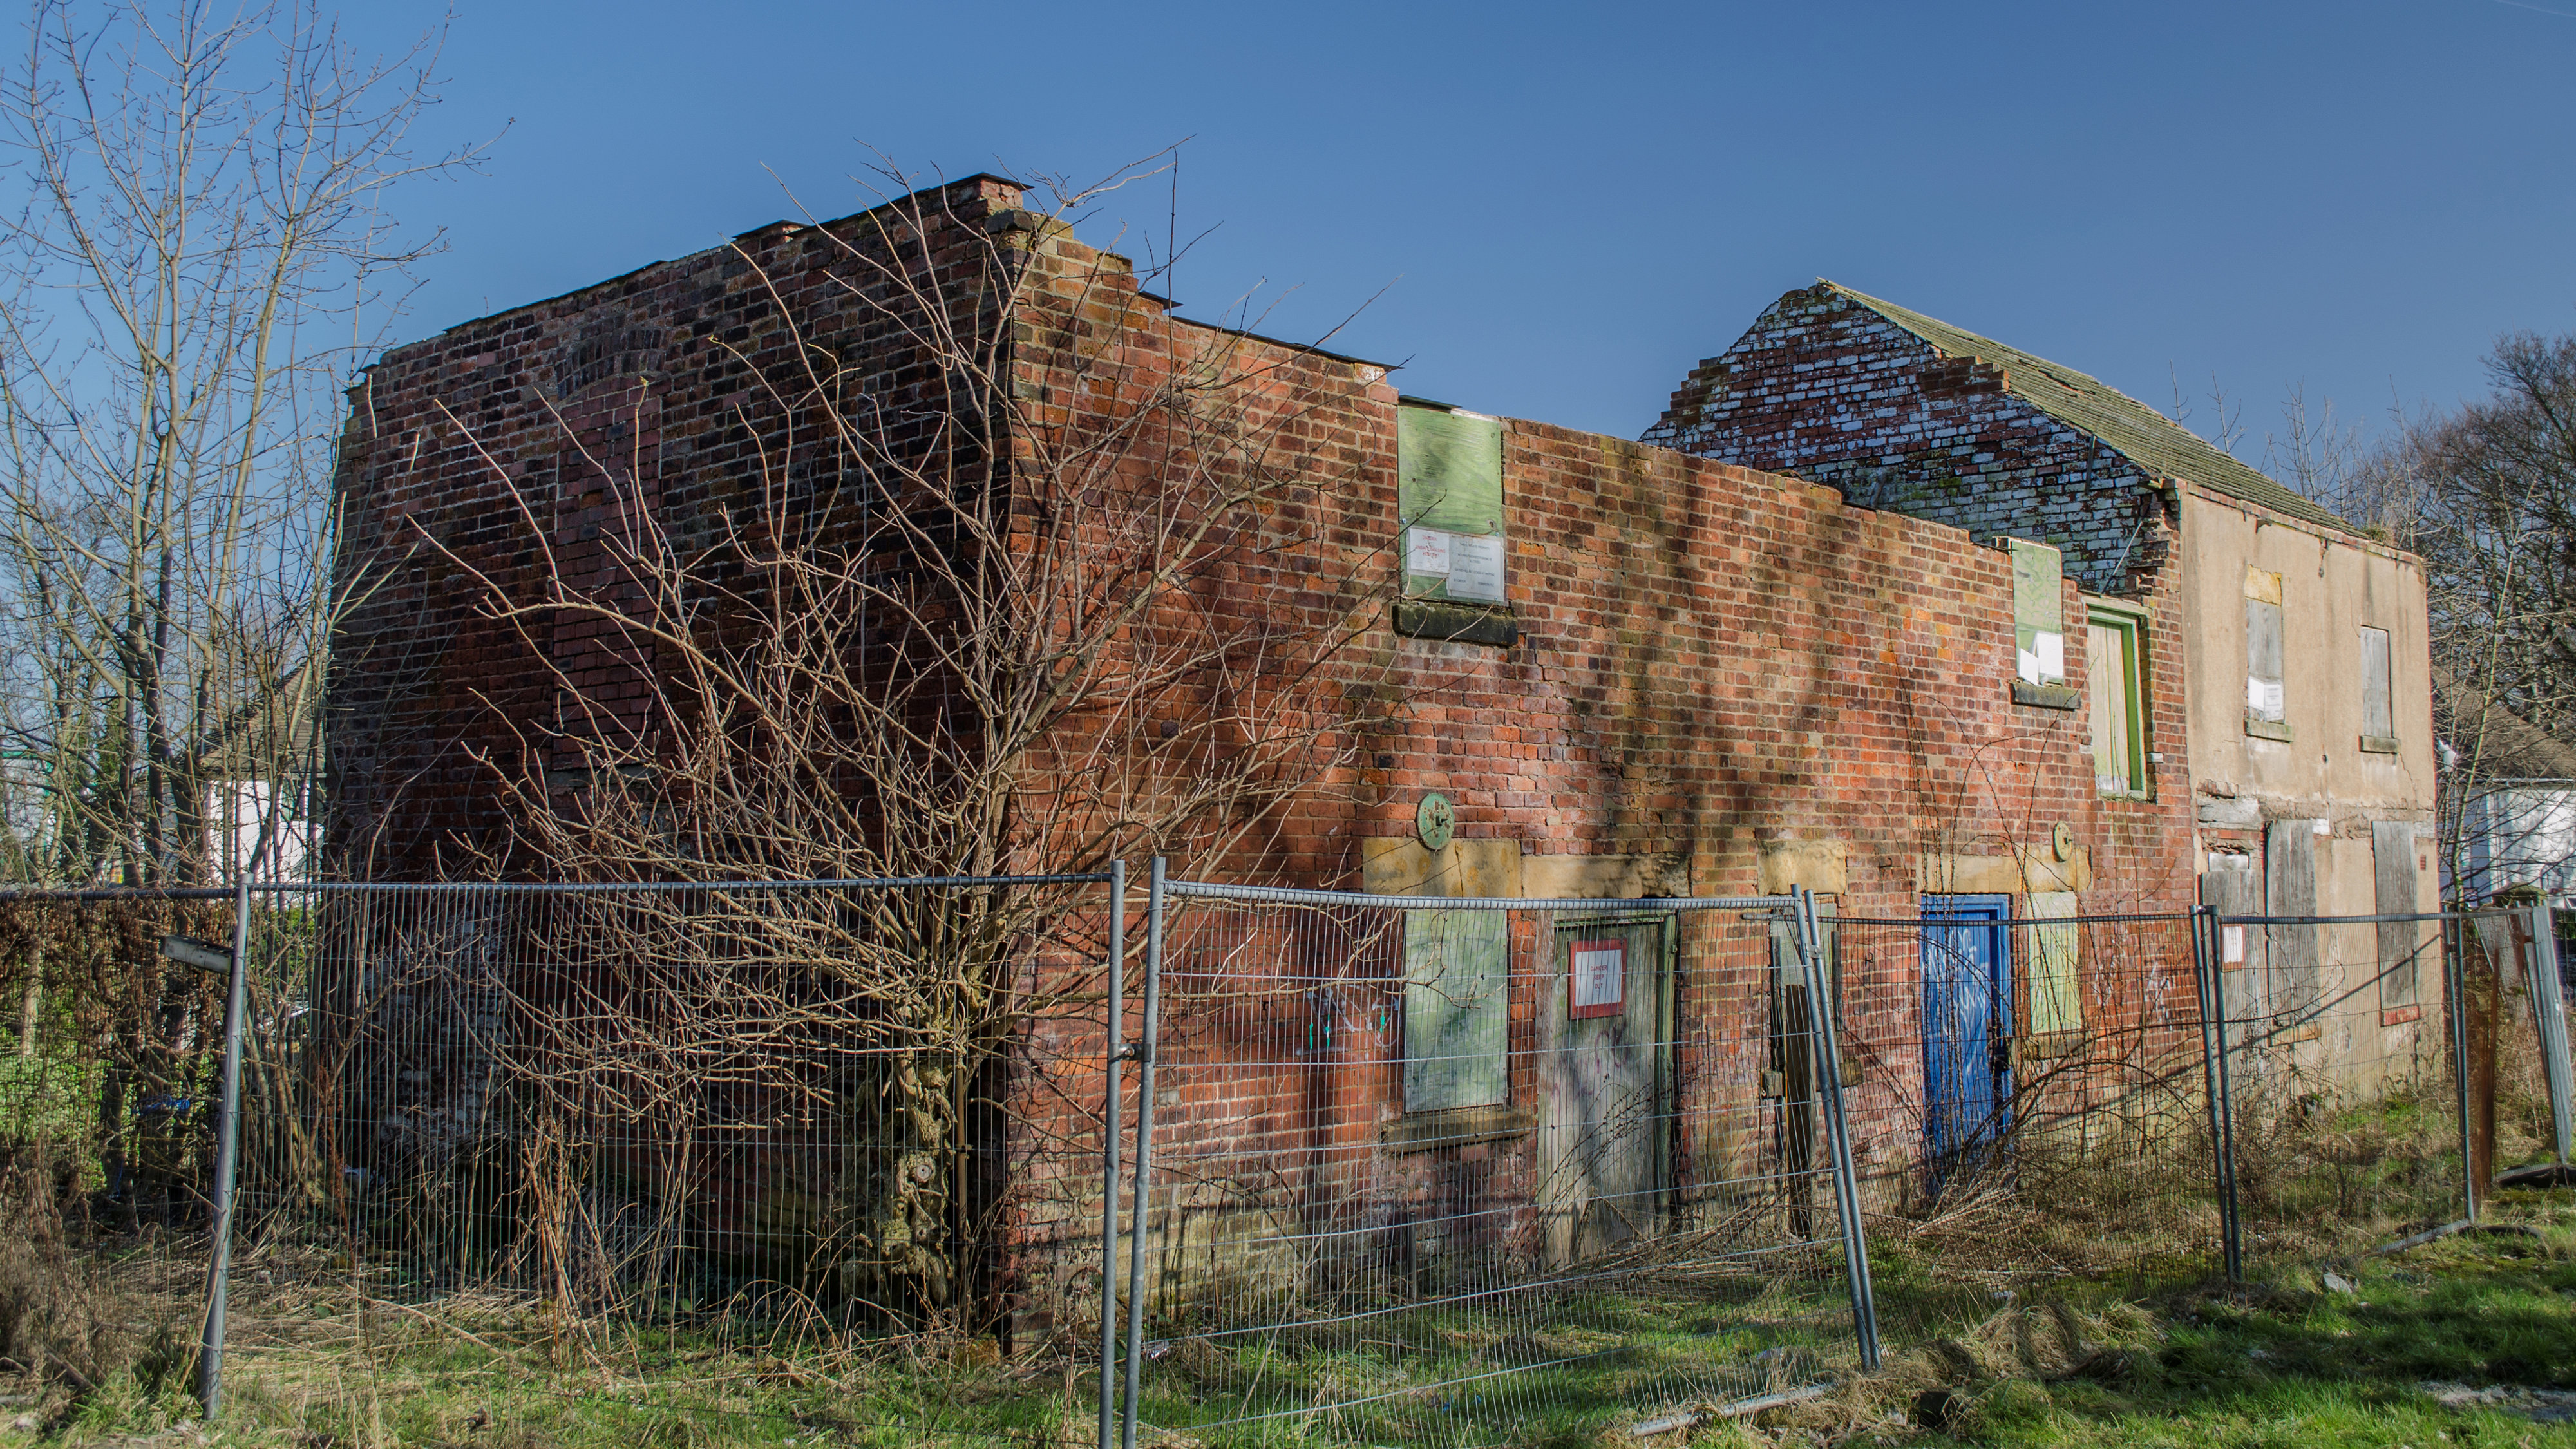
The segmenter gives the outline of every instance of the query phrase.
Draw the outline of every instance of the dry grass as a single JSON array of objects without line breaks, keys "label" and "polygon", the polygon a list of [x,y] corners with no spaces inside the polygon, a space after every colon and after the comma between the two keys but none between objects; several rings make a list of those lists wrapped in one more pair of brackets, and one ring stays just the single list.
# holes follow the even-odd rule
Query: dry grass
[{"label": "dry grass", "polygon": [[195,1356],[192,1332],[201,1302],[202,1270],[172,1276],[168,1255],[141,1241],[110,1257],[78,1242],[62,1216],[60,1177],[47,1157],[37,1155],[0,1168],[0,1364],[21,1380],[14,1398],[26,1416],[47,1422],[89,1402],[161,1400],[183,1389]]}]

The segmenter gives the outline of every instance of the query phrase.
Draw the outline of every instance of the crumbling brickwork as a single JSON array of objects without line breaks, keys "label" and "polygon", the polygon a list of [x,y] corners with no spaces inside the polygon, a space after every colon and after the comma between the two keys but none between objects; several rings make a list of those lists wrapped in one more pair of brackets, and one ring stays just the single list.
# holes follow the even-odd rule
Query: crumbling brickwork
[{"label": "crumbling brickwork", "polygon": [[[971,177],[929,194],[905,216],[934,234],[894,257],[869,216],[818,227],[779,222],[720,247],[464,325],[386,354],[353,391],[336,480],[345,520],[336,574],[347,603],[333,647],[328,840],[347,868],[392,878],[470,869],[543,876],[547,863],[514,854],[511,810],[574,791],[579,738],[646,732],[654,643],[578,610],[521,610],[549,574],[613,600],[634,598],[633,581],[610,562],[667,538],[678,566],[708,591],[740,583],[745,561],[720,543],[721,519],[770,506],[808,504],[834,479],[764,476],[761,459],[781,454],[791,426],[768,401],[773,385],[793,386],[815,345],[856,364],[848,383],[875,398],[885,419],[872,436],[896,452],[929,449],[947,421],[948,380],[905,332],[929,319],[893,314],[853,291],[851,274],[904,263],[965,277],[983,260],[984,221],[1017,201],[1019,186]],[[971,333],[973,317],[945,320]]]},{"label": "crumbling brickwork", "polygon": [[2166,558],[2171,518],[2142,468],[2100,439],[2063,423],[2007,391],[2002,370],[1972,357],[1952,357],[1839,289],[1821,284],[1781,297],[1730,349],[1695,368],[1644,441],[1756,469],[1789,474],[1834,486],[1854,504],[1950,523],[1981,541],[2003,535],[2038,539],[2063,549],[2068,572],[2099,594],[2147,593]]},{"label": "crumbling brickwork", "polygon": [[[1262,380],[1266,465],[1293,477],[1222,565],[1192,579],[1186,613],[1317,639],[1352,624],[1292,703],[1323,721],[1307,786],[1194,872],[1273,883],[1355,888],[1371,844],[1408,840],[1424,791],[1453,799],[1466,847],[1507,845],[1530,868],[1585,857],[1652,861],[1644,879],[1701,894],[1765,894],[1795,879],[1833,894],[1845,915],[1911,916],[1926,892],[2032,889],[2024,862],[2064,832],[2063,876],[2092,912],[2178,910],[2191,904],[2192,826],[2189,781],[2157,772],[2144,799],[2100,793],[2080,712],[2015,703],[2014,570],[1983,533],[2030,530],[1962,502],[1956,519],[1921,501],[2028,489],[2070,553],[2065,615],[2081,620],[2077,583],[2141,596],[2151,636],[2178,636],[2171,596],[2151,588],[2164,522],[2154,496],[2098,449],[2020,415],[1970,366],[1935,386],[1906,368],[1921,358],[1819,301],[1817,318],[1781,314],[1774,354],[1884,349],[1859,382],[1762,388],[1771,442],[1717,458],[1691,455],[1704,434],[1665,430],[1665,447],[1515,420],[1502,425],[1511,646],[1410,638],[1390,626],[1399,548],[1396,390],[1382,366],[1174,319],[1108,256],[1056,235],[1031,255],[1068,285],[1035,287],[1009,362],[1029,427],[1078,437],[1120,401],[1062,383],[1080,358],[1127,356],[1110,371],[1144,394],[1188,360]],[[731,249],[694,256],[465,326],[387,356],[357,395],[340,480],[350,511],[344,577],[372,584],[346,624],[333,683],[339,844],[413,872],[476,855],[515,867],[504,778],[561,766],[526,725],[630,730],[652,646],[585,619],[498,618],[492,604],[544,569],[596,570],[595,539],[630,522],[601,503],[596,477],[621,470],[674,538],[747,488],[762,447],[733,409],[752,369],[792,363],[791,334],[876,366],[868,385],[936,425],[943,404],[900,338],[852,326],[826,266],[800,267],[811,229],[775,226],[739,243],[782,288],[774,297]],[[1078,1157],[1102,1037],[1068,1022],[1028,1046],[1051,1077],[1018,1171],[1035,1201],[1016,1228],[1033,1252],[1088,1230]],[[1705,1103],[1758,1092],[1763,1021],[1749,968],[1695,1002],[1690,1086]],[[1229,1122],[1250,1143],[1311,1108],[1312,1081],[1288,1070],[1171,1107],[1209,1152]],[[1425,1200],[1530,1192],[1526,1144],[1485,1141],[1407,1154]],[[1919,394],[1932,415],[1903,445],[1829,458],[1812,420],[1870,408],[1868,387]],[[2144,699],[2155,749],[2181,759],[2180,650],[2151,650]],[[1216,706],[1187,687],[1150,712],[1093,724],[1133,734],[1141,761]],[[1016,186],[982,177],[950,188],[943,208],[965,240],[1021,202]],[[1361,1125],[1405,1115],[1395,1071],[1349,1074],[1338,1107]],[[1862,468],[1887,470],[1909,507],[1873,508]],[[2067,631],[2066,684],[2091,689],[2082,628]],[[1534,1041],[1531,1002],[1515,1002],[1515,1047]],[[1913,987],[1890,978],[1869,985],[1897,1002]],[[1081,295],[1078,318],[1042,299]]]}]

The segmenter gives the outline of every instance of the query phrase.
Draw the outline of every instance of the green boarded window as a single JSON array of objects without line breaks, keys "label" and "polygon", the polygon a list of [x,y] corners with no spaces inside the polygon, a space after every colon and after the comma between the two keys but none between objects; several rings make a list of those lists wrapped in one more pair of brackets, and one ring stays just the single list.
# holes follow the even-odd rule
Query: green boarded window
[{"label": "green boarded window", "polygon": [[2017,677],[2031,684],[2062,683],[2065,677],[2063,624],[2062,565],[2060,551],[2046,544],[2007,538],[2013,566]]},{"label": "green boarded window", "polygon": [[1408,1113],[1496,1105],[1506,1101],[1509,1026],[1508,913],[1500,911],[1417,910],[1405,913],[1404,1098]]},{"label": "green boarded window", "polygon": [[2028,912],[2034,919],[2028,991],[2029,1031],[2034,1037],[2080,1030],[2083,1024],[2079,973],[2081,927],[2072,919],[2078,915],[2078,896],[2071,892],[2032,892],[2028,898]]},{"label": "green boarded window", "polygon": [[2144,796],[2148,789],[2141,622],[2136,617],[2105,609],[2091,610],[2087,627],[2087,660],[2091,742],[2099,793],[2114,796]]},{"label": "green boarded window", "polygon": [[1398,409],[1399,508],[1403,535],[1400,546],[1406,596],[1494,604],[1506,601],[1502,475],[1502,425],[1499,419],[1408,403]]}]

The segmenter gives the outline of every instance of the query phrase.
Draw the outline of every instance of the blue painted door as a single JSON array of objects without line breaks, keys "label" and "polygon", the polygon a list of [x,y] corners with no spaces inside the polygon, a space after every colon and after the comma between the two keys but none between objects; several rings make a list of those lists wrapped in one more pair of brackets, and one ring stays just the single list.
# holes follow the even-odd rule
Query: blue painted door
[{"label": "blue painted door", "polygon": [[2013,1087],[2009,1051],[2012,1026],[2008,898],[2000,895],[1924,897],[1921,957],[1922,1014],[1925,1061],[1927,1164],[1934,1191],[1956,1172],[1974,1168],[2009,1128]]}]

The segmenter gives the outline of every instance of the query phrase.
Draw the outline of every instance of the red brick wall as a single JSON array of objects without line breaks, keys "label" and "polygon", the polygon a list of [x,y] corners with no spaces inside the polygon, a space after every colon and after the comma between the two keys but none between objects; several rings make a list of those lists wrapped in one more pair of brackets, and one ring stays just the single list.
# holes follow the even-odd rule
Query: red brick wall
[{"label": "red brick wall", "polygon": [[[1353,610],[1366,622],[1303,703],[1333,716],[1338,766],[1243,848],[1189,868],[1225,879],[1356,888],[1360,839],[1409,836],[1420,794],[1437,788],[1457,803],[1462,838],[1518,840],[1529,854],[1680,854],[1699,894],[1755,894],[1763,841],[1837,838],[1849,847],[1845,915],[1912,916],[1925,854],[1990,855],[2045,844],[2062,821],[2091,854],[2088,912],[2185,910],[2193,900],[2191,795],[2180,767],[2158,771],[2153,800],[2106,800],[2097,793],[2083,714],[2014,705],[2010,558],[1945,524],[1852,506],[1834,489],[1640,444],[1523,421],[1507,424],[1504,486],[1511,548],[1510,601],[1523,641],[1508,649],[1398,637],[1383,617],[1396,571],[1395,389],[1368,367],[1207,329],[1166,335],[1158,318],[1132,346],[1222,355],[1235,367],[1292,381],[1287,450],[1332,487],[1292,500],[1249,554],[1197,583],[1197,602],[1217,614],[1281,610],[1313,628]],[[1162,1078],[1170,1143],[1227,1161],[1300,1164],[1277,1187],[1280,1202],[1313,1200],[1326,1174],[1354,1169],[1313,1144],[1364,1154],[1371,1130],[1402,1113],[1400,1074],[1390,1063],[1283,1066],[1275,1030],[1228,1036],[1220,1018],[1268,1001],[1303,1010],[1271,954],[1176,941],[1172,964],[1226,1011],[1180,1024],[1190,1055]],[[1735,1153],[1772,1152],[1756,1097],[1768,1030],[1760,941],[1710,942],[1682,1005],[1683,1156],[1720,1149],[1707,1130],[1735,1123]],[[1535,1169],[1525,1140],[1410,1153],[1381,1164],[1374,1191],[1428,1219],[1457,1212],[1462,1181],[1508,1225],[1526,1225]],[[1860,1097],[1882,1168],[1911,1156],[1906,1115],[1922,1095],[1911,1013],[1917,990],[1909,960],[1854,978],[1852,1010],[1895,1046]],[[2151,749],[2184,759],[2176,601],[2149,593]],[[1529,977],[1516,984],[1513,1100],[1525,1102],[1536,1039]],[[2090,686],[2081,629],[2069,630],[2068,684]],[[2136,1022],[2136,1001],[2096,1003],[2108,1025]],[[1702,1178],[1760,1169],[1752,1158],[1686,1169]],[[2071,577],[2066,617],[2083,618]]]},{"label": "red brick wall", "polygon": [[[1384,617],[1396,574],[1396,390],[1375,365],[1172,320],[1098,253],[1058,237],[1035,254],[1050,279],[1014,327],[1013,376],[1029,422],[1011,448],[1024,465],[1059,458],[1181,377],[1226,373],[1260,447],[1221,466],[1268,469],[1287,482],[1219,531],[1220,546],[1141,629],[1214,629],[1261,646],[1181,682],[1150,709],[1077,717],[1042,756],[1029,796],[1062,795],[1122,768],[1144,782],[1186,779],[1190,749],[1239,747],[1224,721],[1289,719],[1313,726],[1293,794],[1255,817],[1160,842],[1200,874],[1299,885],[1355,887],[1362,838],[1408,836],[1421,792],[1438,788],[1457,802],[1462,838],[1518,840],[1527,854],[1658,853],[1686,858],[1697,893],[1754,894],[1763,841],[1836,839],[1847,847],[1846,915],[1912,915],[1927,855],[2001,856],[2066,824],[2091,855],[2090,911],[2182,909],[2191,903],[2191,799],[2177,768],[2146,802],[2098,797],[2081,714],[2014,705],[2010,559],[1946,524],[1855,506],[1832,488],[1623,440],[1516,420],[1504,444],[1510,603],[1523,637],[1510,649],[1398,637]],[[584,709],[628,729],[633,646],[570,626],[523,629],[490,617],[475,574],[515,587],[537,567],[541,534],[570,549],[622,517],[616,506],[563,492],[566,437],[635,421],[582,462],[688,536],[692,518],[737,493],[761,441],[735,408],[785,329],[738,259],[720,251],[653,267],[582,293],[469,325],[389,356],[359,395],[342,481],[352,507],[347,570],[374,569],[375,590],[349,620],[335,682],[341,842],[415,871],[460,851],[506,849],[499,778],[545,767],[523,724]],[[1099,1027],[1056,1023],[1028,1054],[1052,1076],[1020,1168],[1054,1203],[1021,1219],[1024,1237],[1080,1241],[1081,1154],[1097,1147]],[[799,269],[801,233],[776,227],[745,238],[806,326],[853,357],[882,357],[888,393],[932,394],[896,338],[845,327],[827,268]],[[1696,1021],[1700,1102],[1751,1098],[1763,1032],[1741,961]],[[1224,1095],[1182,1104],[1206,1133],[1252,1141],[1314,1110],[1311,1072],[1216,1072]],[[2174,604],[2149,593],[2153,749],[2184,759]],[[1409,1158],[1425,1193],[1465,1172],[1488,1194],[1526,1194],[1525,1166],[1500,1145]],[[1401,1111],[1391,1071],[1339,1073],[1330,1106],[1348,1135]],[[1089,487],[1153,487],[1156,451],[1121,453]],[[959,213],[1016,203],[1012,189],[981,180],[960,187]],[[1096,820],[1054,817],[1052,843],[1100,841]],[[2068,684],[2089,686],[2081,629],[2069,630]],[[642,417],[595,400],[637,395],[640,375],[656,400]],[[578,661],[568,701],[544,663]],[[1078,865],[1042,841],[1031,864]],[[751,350],[750,365],[726,357],[712,338]]]},{"label": "red brick wall", "polygon": [[[651,647],[573,611],[498,614],[495,603],[530,603],[550,567],[573,586],[630,604],[640,592],[617,544],[651,543],[656,521],[685,571],[707,586],[740,584],[742,561],[719,544],[719,519],[815,486],[829,456],[779,402],[806,384],[810,344],[857,364],[843,383],[876,403],[871,440],[900,457],[918,455],[944,418],[949,382],[905,333],[926,320],[905,312],[883,269],[952,281],[973,274],[989,257],[985,217],[1020,200],[1019,186],[973,177],[882,212],[817,226],[777,223],[717,248],[471,323],[386,354],[352,392],[337,481],[347,520],[336,572],[350,603],[336,638],[330,708],[330,848],[355,868],[387,879],[425,876],[479,859],[508,873],[544,874],[547,863],[513,854],[511,810],[564,797],[577,752],[563,741],[651,731],[641,672]],[[952,324],[971,338],[994,327],[973,315],[973,288],[956,288]]]}]

